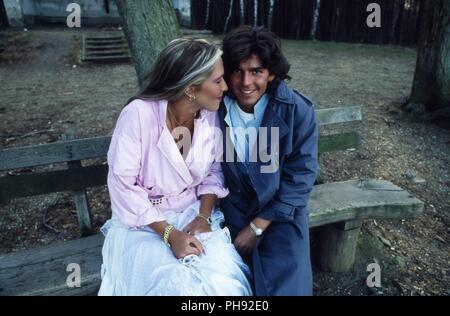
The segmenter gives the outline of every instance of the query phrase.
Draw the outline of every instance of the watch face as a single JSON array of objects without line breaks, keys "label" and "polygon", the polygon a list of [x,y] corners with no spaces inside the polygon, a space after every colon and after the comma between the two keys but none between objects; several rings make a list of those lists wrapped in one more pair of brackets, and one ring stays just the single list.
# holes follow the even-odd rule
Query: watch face
[{"label": "watch face", "polygon": [[254,232],[256,236],[261,236],[263,232],[263,230],[262,229],[257,227],[252,221],[250,224],[251,229],[254,231]]}]

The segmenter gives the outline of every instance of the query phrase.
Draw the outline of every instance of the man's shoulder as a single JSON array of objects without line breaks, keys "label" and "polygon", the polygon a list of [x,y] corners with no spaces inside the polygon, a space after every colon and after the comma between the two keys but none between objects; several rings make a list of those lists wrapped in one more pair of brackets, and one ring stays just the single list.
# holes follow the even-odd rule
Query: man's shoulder
[{"label": "man's shoulder", "polygon": [[295,94],[296,102],[297,100],[296,104],[303,103],[301,104],[305,105],[309,107],[314,107],[314,104],[311,98],[302,93],[295,89],[292,89],[293,94]]},{"label": "man's shoulder", "polygon": [[300,92],[297,89],[291,88],[284,82],[280,82],[277,89],[275,96],[277,100],[294,107],[306,108],[310,107],[314,107],[314,104],[311,98]]}]

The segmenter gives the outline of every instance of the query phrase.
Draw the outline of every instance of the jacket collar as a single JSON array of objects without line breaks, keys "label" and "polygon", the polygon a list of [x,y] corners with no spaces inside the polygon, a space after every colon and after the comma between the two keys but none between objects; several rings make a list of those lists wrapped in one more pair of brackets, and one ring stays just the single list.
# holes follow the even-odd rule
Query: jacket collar
[{"label": "jacket collar", "polygon": [[[288,126],[276,111],[276,107],[282,106],[285,104],[294,104],[294,99],[286,84],[282,80],[278,85],[273,87],[276,89],[268,91],[269,97],[269,103],[264,113],[260,127],[266,127],[269,134],[272,127],[279,127],[279,141],[288,134],[290,130]],[[224,118],[228,115],[226,107],[223,102],[219,110],[219,116],[221,119],[220,123],[226,139],[230,137],[227,132],[226,128],[228,125]],[[237,164],[233,163],[228,165],[238,178],[239,177],[239,173],[237,169]],[[228,143],[225,139],[223,144],[224,148],[232,143],[230,139],[228,139]],[[267,146],[268,146],[267,150],[271,150],[271,142],[268,141]],[[235,96],[231,95],[229,96],[232,98]]]},{"label": "jacket collar", "polygon": [[293,95],[290,90],[285,81],[278,79],[277,81],[272,84],[268,91],[270,98],[278,101],[282,103],[291,104],[295,104],[295,100]]},{"label": "jacket collar", "polygon": [[[187,185],[192,184],[193,179],[188,167],[189,162],[193,160],[195,147],[199,145],[198,142],[202,140],[198,132],[194,131],[194,133],[191,146],[189,150],[188,155],[185,160],[181,154],[167,126],[166,121],[167,109],[168,103],[166,100],[162,100],[157,103],[159,114],[159,118],[158,123],[160,132],[157,146],[162,153],[172,166],[176,172],[180,175]],[[195,129],[201,129],[207,122],[206,118],[207,110],[201,110],[199,116],[196,120],[195,125]]]}]

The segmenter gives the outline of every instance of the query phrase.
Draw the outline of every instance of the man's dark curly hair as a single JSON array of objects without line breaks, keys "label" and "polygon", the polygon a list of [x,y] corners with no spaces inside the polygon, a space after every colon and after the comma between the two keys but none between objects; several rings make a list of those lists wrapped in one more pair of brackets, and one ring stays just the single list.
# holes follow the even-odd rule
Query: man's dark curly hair
[{"label": "man's dark curly hair", "polygon": [[246,25],[242,25],[232,30],[224,37],[222,46],[223,54],[222,56],[225,70],[225,79],[228,80],[231,73],[238,68],[240,63],[255,54],[259,56],[262,62],[262,66],[268,69],[269,73],[276,76],[275,81],[289,79],[288,73],[290,69],[290,65],[281,51],[281,43],[279,37],[275,34],[263,27],[254,27]]}]

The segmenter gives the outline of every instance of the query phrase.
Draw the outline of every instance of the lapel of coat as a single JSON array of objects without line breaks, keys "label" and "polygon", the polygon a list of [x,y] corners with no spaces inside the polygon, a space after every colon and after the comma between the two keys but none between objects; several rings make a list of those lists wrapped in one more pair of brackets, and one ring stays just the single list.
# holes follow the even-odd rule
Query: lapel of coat
[{"label": "lapel of coat", "polygon": [[[225,162],[229,169],[233,174],[236,178],[240,178],[240,172],[237,167],[236,160],[237,162],[237,154],[234,147],[230,134],[231,130],[228,125],[225,121],[225,119],[227,112],[226,108],[224,104],[222,104],[219,110],[220,125],[223,135],[223,162]],[[232,156],[232,161],[230,161],[230,157],[226,157],[228,152],[228,156]]]},{"label": "lapel of coat", "polygon": [[[261,158],[266,156],[270,154],[271,158],[275,155],[278,160],[279,147],[281,139],[286,136],[289,132],[289,128],[285,122],[284,122],[273,108],[273,106],[280,106],[276,100],[271,100],[265,110],[258,134],[258,142],[253,145],[251,157],[256,157],[256,163],[260,170],[261,164],[266,163],[266,162],[261,161]],[[277,147],[272,148],[272,137],[275,137],[274,141]],[[272,129],[276,129],[278,132],[278,138],[276,133],[272,133]],[[262,140],[263,147],[259,146]],[[265,129],[265,133],[261,132]],[[258,151],[257,155],[255,151]]]},{"label": "lapel of coat", "polygon": [[[157,144],[157,146],[163,155],[169,162],[173,168],[175,172],[179,174],[186,183],[188,185],[194,181],[187,166],[172,136],[167,127],[166,122],[167,102],[159,101],[159,120],[160,128],[161,132]],[[190,150],[194,150],[191,147]]]},{"label": "lapel of coat", "polygon": [[[277,171],[279,167],[280,151],[280,145],[282,138],[289,134],[290,130],[288,126],[275,110],[275,107],[285,106],[285,104],[276,98],[271,98],[263,116],[263,118],[260,127],[266,128],[266,136],[258,134],[258,139],[261,137],[266,137],[265,148],[260,148],[255,145],[252,151],[255,156],[255,150],[258,150],[257,162],[251,163],[249,167],[249,173],[259,197],[259,187],[267,185],[267,177],[276,173],[276,171],[267,171],[263,172],[264,166],[269,167],[268,165],[273,163],[273,161],[267,162],[262,162],[260,157],[270,156],[270,159],[276,159]],[[274,128],[278,129],[278,137],[276,137],[276,134],[272,135],[271,129]],[[273,140],[276,146],[272,149],[272,137],[278,138]],[[266,180],[262,179],[266,176]]]}]

